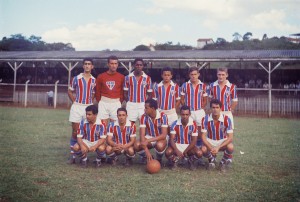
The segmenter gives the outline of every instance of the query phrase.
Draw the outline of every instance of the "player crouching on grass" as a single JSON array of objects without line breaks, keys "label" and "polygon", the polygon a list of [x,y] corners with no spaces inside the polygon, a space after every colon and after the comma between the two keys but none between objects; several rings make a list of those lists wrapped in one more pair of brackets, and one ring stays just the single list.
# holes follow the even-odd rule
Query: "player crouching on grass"
[{"label": "player crouching on grass", "polygon": [[81,159],[81,163],[82,167],[87,167],[87,153],[90,152],[95,152],[96,150],[97,155],[96,162],[96,166],[97,168],[101,166],[101,160],[105,155],[106,144],[105,146],[106,138],[106,129],[104,123],[103,125],[99,118],[98,120],[97,117],[98,111],[98,107],[94,105],[89,105],[91,106],[86,107],[85,112],[86,110],[86,119],[83,119],[80,123],[79,128],[77,132],[77,142],[74,146],[73,148],[75,152],[81,151],[82,154]]},{"label": "player crouching on grass", "polygon": [[202,157],[202,152],[196,145],[197,140],[198,136],[198,127],[195,121],[191,117],[191,112],[188,106],[185,105],[180,108],[180,118],[172,123],[170,131],[170,142],[169,146],[166,151],[166,158],[170,161],[172,165],[172,169],[176,169],[179,160],[184,158],[188,158],[189,165],[191,170],[195,170],[196,168],[194,164],[195,161]]},{"label": "player crouching on grass", "polygon": [[162,112],[158,112],[158,106],[157,102],[153,99],[147,99],[145,102],[145,114],[142,115],[140,122],[140,141],[137,141],[135,145],[135,150],[141,157],[141,162],[146,164],[146,160],[150,162],[153,158],[149,150],[150,149],[155,148],[156,154],[156,158],[162,166],[162,158],[166,149],[167,145],[168,121],[167,115]]},{"label": "player crouching on grass", "polygon": [[234,149],[232,141],[233,141],[233,132],[231,119],[227,116],[221,113],[222,102],[216,99],[212,99],[210,102],[211,114],[206,115],[202,120],[202,126],[201,128],[203,145],[202,147],[203,155],[209,160],[208,169],[215,168],[216,159],[216,155],[217,155],[219,151],[225,151],[222,159],[220,162],[220,170],[225,172],[225,167],[229,165],[232,161],[232,154]]},{"label": "player crouching on grass", "polygon": [[127,119],[128,115],[127,114],[127,110],[124,108],[119,108],[117,111],[117,120],[113,122],[110,122],[109,126],[108,127],[106,152],[107,156],[111,158],[111,161],[112,165],[116,165],[117,157],[117,155],[124,154],[126,155],[126,159],[124,164],[125,166],[129,166],[132,164],[132,160],[135,156],[135,152],[133,146],[135,142],[136,138],[136,128],[135,124]]}]

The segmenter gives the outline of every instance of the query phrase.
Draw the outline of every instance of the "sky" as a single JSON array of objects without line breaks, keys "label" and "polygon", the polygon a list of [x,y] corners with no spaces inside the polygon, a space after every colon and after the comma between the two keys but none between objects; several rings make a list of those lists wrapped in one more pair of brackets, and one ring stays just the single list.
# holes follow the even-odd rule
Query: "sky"
[{"label": "sky", "polygon": [[71,43],[76,50],[81,51],[122,50],[131,50],[141,44],[145,45],[170,42],[174,44],[178,43],[197,47],[197,39],[212,38],[215,42],[218,37],[228,41],[232,41],[234,32],[237,32],[243,36],[247,31],[253,34],[252,38],[261,39],[265,33],[269,37],[291,36],[290,34],[300,33],[300,13],[299,8],[300,0],[184,0],[47,0],[0,0],[0,38],[9,37],[13,34],[22,34],[28,38],[33,35],[42,37],[42,40],[48,43],[58,42]]}]

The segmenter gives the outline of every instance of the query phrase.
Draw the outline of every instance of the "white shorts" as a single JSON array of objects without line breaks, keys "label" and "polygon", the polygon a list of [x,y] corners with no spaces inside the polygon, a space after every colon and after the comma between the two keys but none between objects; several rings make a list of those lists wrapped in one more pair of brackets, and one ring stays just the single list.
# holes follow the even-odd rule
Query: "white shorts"
[{"label": "white shorts", "polygon": [[231,111],[222,111],[222,115],[223,114],[227,116],[231,119],[232,127],[232,129],[234,129],[234,125],[233,116]]},{"label": "white shorts", "polygon": [[189,145],[190,144],[183,144],[175,143],[178,150],[183,153]]},{"label": "white shorts", "polygon": [[191,111],[191,118],[195,121],[196,121],[197,126],[201,126],[201,122],[202,120],[205,116],[205,112],[202,108],[201,110]]},{"label": "white shorts", "polygon": [[[155,147],[157,142],[158,141],[155,141],[151,142],[152,147]],[[145,138],[148,139],[152,138],[152,136],[146,135]],[[168,145],[169,140],[169,136],[166,137],[167,143],[166,145]]]},{"label": "white shorts", "polygon": [[128,116],[128,119],[131,121],[135,122],[140,119],[143,114],[145,113],[144,111],[145,107],[145,103],[144,102],[138,103],[131,102],[127,102],[126,108]]},{"label": "white shorts", "polygon": [[88,106],[90,105],[85,105],[77,103],[74,102],[72,105],[70,110],[69,121],[75,123],[80,123],[82,119],[85,119],[86,117],[86,112],[85,110],[87,106]]},{"label": "white shorts", "polygon": [[168,125],[171,126],[171,125],[174,121],[178,120],[178,116],[175,109],[170,109],[172,110],[161,110],[159,111],[163,112],[167,115],[168,119]]},{"label": "white shorts", "polygon": [[98,104],[98,118],[102,120],[105,119],[109,119],[109,118],[113,120],[117,120],[117,111],[121,106],[120,100],[118,99],[113,99],[102,96],[101,99]]},{"label": "white shorts", "polygon": [[213,147],[220,146],[223,142],[227,140],[227,138],[220,140],[214,140],[207,138],[207,140]]},{"label": "white shorts", "polygon": [[85,139],[82,139],[83,143],[84,141],[85,146],[87,146],[89,148],[97,144],[97,141],[93,142],[91,142]]}]

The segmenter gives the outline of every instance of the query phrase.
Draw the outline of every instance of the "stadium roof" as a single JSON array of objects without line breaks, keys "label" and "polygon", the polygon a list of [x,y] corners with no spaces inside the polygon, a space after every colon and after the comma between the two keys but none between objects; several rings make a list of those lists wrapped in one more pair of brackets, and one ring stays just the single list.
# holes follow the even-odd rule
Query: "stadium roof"
[{"label": "stadium roof", "polygon": [[198,62],[219,62],[230,61],[234,62],[245,61],[256,61],[260,62],[267,61],[300,61],[300,50],[176,50],[174,51],[0,51],[0,62],[27,61],[66,61],[82,61],[83,58],[88,57],[98,60],[106,60],[111,55],[116,55],[120,61],[131,61],[138,57],[150,61],[165,61]]}]

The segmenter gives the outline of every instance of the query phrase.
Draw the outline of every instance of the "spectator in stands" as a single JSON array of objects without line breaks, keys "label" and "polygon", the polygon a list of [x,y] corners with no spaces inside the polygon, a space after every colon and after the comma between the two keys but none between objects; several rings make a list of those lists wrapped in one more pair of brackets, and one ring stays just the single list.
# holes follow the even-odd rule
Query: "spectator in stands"
[{"label": "spectator in stands", "polygon": [[297,92],[300,91],[300,80],[297,80],[296,87],[295,95],[296,94],[297,96]]},{"label": "spectator in stands", "polygon": [[255,88],[255,80],[251,78],[249,81],[249,87],[251,88]]},{"label": "spectator in stands", "polygon": [[53,101],[54,93],[51,89],[48,93],[47,91],[48,101],[48,106],[53,106]]},{"label": "spectator in stands", "polygon": [[262,88],[263,86],[262,85],[262,81],[259,77],[256,81],[256,88]]}]

